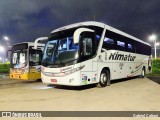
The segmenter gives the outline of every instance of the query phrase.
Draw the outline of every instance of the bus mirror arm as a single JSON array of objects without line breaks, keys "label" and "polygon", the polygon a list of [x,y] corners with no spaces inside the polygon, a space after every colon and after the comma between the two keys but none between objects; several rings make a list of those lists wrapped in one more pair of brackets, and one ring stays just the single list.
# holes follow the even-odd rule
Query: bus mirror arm
[{"label": "bus mirror arm", "polygon": [[95,31],[87,28],[81,28],[77,29],[74,33],[73,38],[74,36],[74,44],[77,44],[79,40],[80,34],[83,32],[93,32]]},{"label": "bus mirror arm", "polygon": [[34,49],[37,49],[37,43],[40,41],[44,41],[48,39],[48,37],[39,37],[41,38],[37,38],[34,43]]}]

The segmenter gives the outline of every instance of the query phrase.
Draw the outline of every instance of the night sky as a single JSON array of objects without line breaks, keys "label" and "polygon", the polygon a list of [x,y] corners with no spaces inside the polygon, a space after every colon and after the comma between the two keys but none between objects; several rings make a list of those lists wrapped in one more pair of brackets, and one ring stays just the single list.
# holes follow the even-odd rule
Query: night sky
[{"label": "night sky", "polygon": [[[89,21],[93,21],[95,16],[96,21],[105,23],[113,27],[117,28],[138,38],[148,42],[148,36],[153,33],[159,35],[158,39],[160,42],[160,0],[0,0],[0,37],[7,35],[10,39],[7,44],[12,45],[20,42],[29,41],[33,41],[37,38],[43,36],[48,36],[51,31],[59,27],[77,22]],[[1,44],[6,44],[6,43],[1,41]]]}]

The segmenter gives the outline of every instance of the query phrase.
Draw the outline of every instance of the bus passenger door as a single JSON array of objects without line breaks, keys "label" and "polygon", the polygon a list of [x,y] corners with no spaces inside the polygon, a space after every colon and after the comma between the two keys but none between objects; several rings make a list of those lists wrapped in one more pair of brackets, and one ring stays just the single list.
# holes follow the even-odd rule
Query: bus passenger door
[{"label": "bus passenger door", "polygon": [[29,79],[35,80],[40,79],[41,79],[41,75],[40,71],[41,67],[42,53],[42,52],[43,51],[39,50],[30,49],[29,54],[30,54],[29,57]]},{"label": "bus passenger door", "polygon": [[94,33],[88,32],[84,32],[81,34],[82,38],[80,44],[80,60],[85,62],[82,62],[86,65],[85,66],[86,71],[91,72],[93,71],[93,59],[92,59],[95,54],[95,52],[94,47],[95,47],[93,42],[94,40]]},{"label": "bus passenger door", "polygon": [[82,84],[89,84],[95,82],[93,81],[94,75],[94,74],[93,70],[97,69],[96,65],[94,64],[93,66],[93,59],[95,55],[97,46],[96,47],[95,40],[95,36],[94,31],[87,28],[85,29],[86,28],[81,28],[78,30],[85,30],[83,31],[79,34],[80,41],[79,39],[80,43],[80,60],[81,64],[85,66],[81,71],[81,76]]}]

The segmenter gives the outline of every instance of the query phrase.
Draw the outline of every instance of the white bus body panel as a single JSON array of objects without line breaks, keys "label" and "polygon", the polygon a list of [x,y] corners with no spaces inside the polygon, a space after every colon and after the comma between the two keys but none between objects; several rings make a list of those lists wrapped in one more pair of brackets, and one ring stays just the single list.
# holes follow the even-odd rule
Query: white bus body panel
[{"label": "white bus body panel", "polygon": [[[110,50],[106,51],[106,49],[104,53],[103,51],[100,55],[97,55],[101,57],[98,57],[97,61],[98,67],[97,65],[98,71],[97,69],[98,78],[97,78],[99,81],[99,77],[101,72],[103,68],[106,68],[110,70],[110,79],[113,80],[124,78],[127,78],[141,75],[142,70],[143,66],[144,68],[145,66],[146,74],[149,73],[148,66],[148,61],[149,57],[145,55],[141,55],[132,53],[124,52],[125,51]],[[118,53],[117,52],[120,54],[125,55],[135,56],[135,60],[134,61],[114,60],[109,59],[110,55],[114,53]],[[93,66],[96,65],[96,61]],[[100,58],[102,59],[99,59]]]},{"label": "white bus body panel", "polygon": [[[103,68],[107,68],[110,70],[111,80],[119,79],[123,78],[127,78],[136,76],[141,75],[142,68],[145,67],[146,73],[149,73],[148,68],[148,56],[131,53],[120,51],[113,50],[109,50],[109,51],[102,52],[101,54],[94,58],[81,63],[65,67],[57,68],[52,68],[42,67],[42,73],[41,75],[43,83],[49,84],[60,85],[78,86],[90,84],[98,83],[100,74]],[[135,61],[131,61],[115,60],[109,60],[110,55],[117,52],[120,54],[135,56]],[[74,71],[76,72],[70,73],[68,72],[70,71]],[[74,69],[78,69],[77,71]],[[50,75],[54,74],[53,75],[53,76]],[[55,77],[54,75],[55,73]]]},{"label": "white bus body panel", "polygon": [[[97,77],[97,71],[93,71],[93,64],[92,59],[91,59],[84,62],[77,64],[65,67],[57,68],[51,68],[43,67],[41,68],[42,74],[41,73],[42,82],[48,84],[61,85],[78,86],[90,84],[96,83],[98,82]],[[70,72],[73,71],[72,73]]]},{"label": "white bus body panel", "polygon": [[[113,80],[118,79],[131,77],[141,75],[142,69],[144,66],[145,68],[145,73],[149,73],[148,66],[148,60],[150,56],[137,54],[134,53],[117,50],[106,50],[102,48],[103,41],[105,36],[105,30],[108,30],[119,34],[150,46],[148,43],[141,41],[141,40],[130,35],[105,24],[91,21],[92,22],[86,22],[78,23],[62,27],[55,30],[50,33],[52,33],[72,28],[80,26],[85,26],[89,25],[98,26],[105,29],[104,30],[98,47],[98,50],[97,55],[93,58],[85,61],[81,63],[77,63],[77,64],[65,67],[57,68],[52,68],[42,67],[42,73],[41,75],[43,83],[50,84],[59,85],[78,86],[96,83],[100,82],[99,81],[99,79],[102,69],[109,69],[110,73],[110,79]],[[70,74],[63,76],[63,70],[65,70],[65,69],[69,71],[73,70],[73,71],[77,71]],[[50,74],[54,73],[58,74],[62,74],[62,76],[50,76],[46,75],[46,73]],[[118,57],[114,59],[116,55],[117,53]],[[116,53],[114,57],[112,57],[114,53]],[[77,69],[78,67],[78,71],[74,70]],[[103,52],[100,51],[102,50]]]}]

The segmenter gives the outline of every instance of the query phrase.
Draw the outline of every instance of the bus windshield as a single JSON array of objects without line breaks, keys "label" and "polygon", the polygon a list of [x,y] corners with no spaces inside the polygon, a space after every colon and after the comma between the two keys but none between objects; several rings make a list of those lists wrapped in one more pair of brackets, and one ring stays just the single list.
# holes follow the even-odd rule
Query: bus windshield
[{"label": "bus windshield", "polygon": [[54,37],[49,41],[48,42],[46,45],[44,52],[42,63],[44,66],[53,67],[65,66],[70,65],[74,63],[75,63],[78,58],[78,54],[79,46],[78,44],[74,44],[73,39],[73,32],[72,34],[68,34],[64,32],[62,33],[60,33],[56,35],[56,37],[59,36],[59,38],[54,38]]},{"label": "bus windshield", "polygon": [[79,42],[75,44],[73,36],[75,31],[80,27],[73,28],[60,31],[51,34],[51,35],[48,42],[47,42],[45,47],[42,61],[42,65],[46,67],[56,68],[57,67],[62,67],[74,64],[78,62],[86,60],[90,58],[95,55],[103,29],[104,28],[101,28],[93,26],[82,26],[82,27],[91,29],[95,31],[96,32],[91,33],[87,32],[83,32],[79,37]]},{"label": "bus windshield", "polygon": [[11,64],[11,68],[22,68],[26,66],[27,64],[27,50],[17,50],[12,53]]}]

